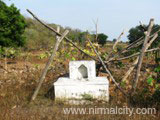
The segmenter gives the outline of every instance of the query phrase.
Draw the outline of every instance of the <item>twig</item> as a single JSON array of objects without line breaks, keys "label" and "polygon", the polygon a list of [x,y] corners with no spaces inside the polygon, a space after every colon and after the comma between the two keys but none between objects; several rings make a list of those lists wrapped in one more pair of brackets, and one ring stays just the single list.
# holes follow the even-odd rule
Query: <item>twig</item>
[{"label": "twig", "polygon": [[145,35],[145,40],[144,41],[141,53],[139,57],[137,68],[136,75],[136,77],[133,83],[133,90],[135,91],[138,81],[140,74],[141,67],[143,59],[147,46],[147,44],[149,40],[151,31],[154,24],[154,19],[151,19],[149,25],[146,36]]},{"label": "twig", "polygon": [[116,82],[111,73],[107,68],[104,62],[97,51],[94,47],[92,43],[88,37],[88,40],[94,51],[102,64],[104,68],[109,75],[112,80],[119,90],[127,97],[129,96],[123,91],[123,90],[117,82]]},{"label": "twig", "polygon": [[[55,30],[55,29],[49,26],[43,22],[29,10],[27,8],[27,10],[33,17],[34,18],[43,25],[50,30],[56,34],[56,35],[61,36],[63,35],[59,33]],[[99,61],[97,59],[92,56],[91,56],[78,47],[75,43],[71,42],[73,41],[69,39],[70,38],[65,37],[65,40],[70,43],[82,53],[94,60],[97,61]]]},{"label": "twig", "polygon": [[34,101],[41,87],[47,73],[49,67],[51,63],[52,62],[57,50],[58,50],[58,48],[61,42],[68,33],[70,31],[66,30],[62,35],[61,38],[58,38],[55,45],[54,49],[47,63],[46,64],[46,65],[40,77],[39,83],[32,97],[31,102],[33,99]]}]

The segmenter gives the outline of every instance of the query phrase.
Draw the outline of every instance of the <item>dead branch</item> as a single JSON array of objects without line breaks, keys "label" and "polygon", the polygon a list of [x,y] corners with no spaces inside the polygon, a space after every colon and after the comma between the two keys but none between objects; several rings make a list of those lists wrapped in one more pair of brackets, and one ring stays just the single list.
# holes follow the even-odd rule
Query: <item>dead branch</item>
[{"label": "dead branch", "polygon": [[117,45],[121,38],[124,34],[124,29],[123,31],[116,40],[112,48],[114,50],[111,51],[106,59],[108,61],[113,60],[115,56],[111,58],[110,57],[114,52]]},{"label": "dead branch", "polygon": [[94,21],[93,22],[95,26],[96,31],[96,35],[95,42],[98,42],[98,18],[97,21],[92,20]]},{"label": "dead branch", "polygon": [[88,39],[88,40],[94,51],[102,64],[104,68],[109,75],[112,80],[119,90],[127,97],[129,96],[123,91],[123,90],[120,86],[115,80],[111,73],[107,68],[104,62],[95,48],[89,38]]},{"label": "dead branch", "polygon": [[[57,26],[57,32],[60,33],[60,26]],[[56,36],[56,40],[59,40],[60,38],[60,36]]]},{"label": "dead branch", "polygon": [[147,43],[146,48],[148,49],[151,45],[156,39],[158,37],[158,33],[156,33],[153,38],[148,42],[150,43]]},{"label": "dead branch", "polygon": [[122,50],[121,54],[122,53],[126,52],[124,51],[130,49],[132,47],[137,44],[139,44],[137,43],[142,41],[143,44],[143,38],[145,37],[140,37],[139,39],[135,41],[130,44],[123,50]]},{"label": "dead branch", "polygon": [[141,22],[143,21],[139,21],[140,25],[143,26],[145,25]]},{"label": "dead branch", "polygon": [[[138,53],[134,55],[129,56],[125,58],[120,59],[122,58],[118,59],[115,58],[120,55],[122,53],[128,52],[131,48],[133,48],[137,47],[143,43],[144,41],[143,37],[141,37],[141,38],[137,40],[129,45],[124,49],[118,53],[118,55],[113,57],[106,61],[105,62],[106,64],[112,61],[116,61],[126,59],[139,55]],[[156,31],[153,35],[150,36],[151,39],[153,37],[160,32],[160,30]],[[150,52],[149,50],[148,52]],[[156,49],[155,50],[156,52]],[[154,51],[154,50],[153,49],[153,51]],[[147,52],[147,51],[146,50],[146,52]]]},{"label": "dead branch", "polygon": [[124,76],[122,80],[123,82],[126,81],[128,77],[134,69],[138,62],[139,57],[138,56],[132,65]]},{"label": "dead branch", "polygon": [[[136,53],[132,55],[125,57],[111,60],[106,62],[107,63],[111,62],[112,61],[119,61],[127,59],[138,56],[139,54],[140,56],[140,52],[139,52],[137,53]],[[160,48],[155,48],[145,51],[145,53],[156,51],[160,50]]]},{"label": "dead branch", "polygon": [[[47,63],[46,64],[46,65],[40,77],[38,86],[37,87],[32,97],[31,101],[34,100],[35,100],[36,96],[37,96],[40,89],[44,80],[47,73],[49,67],[52,62],[57,50],[58,50],[58,48],[61,42],[69,32],[67,29],[62,35],[61,38],[58,38],[55,45],[54,49]],[[57,32],[59,32],[58,30]]]},{"label": "dead branch", "polygon": [[[142,37],[140,38],[134,42],[130,44],[119,53],[123,53],[127,52],[132,48],[134,48],[140,46],[144,41],[144,37]],[[156,34],[160,32],[160,30],[157,31],[153,34],[149,37],[151,38],[154,37]],[[154,27],[153,31],[155,29]]]},{"label": "dead branch", "polygon": [[140,54],[137,66],[136,77],[133,83],[133,89],[135,92],[135,89],[137,85],[140,74],[141,67],[143,59],[147,46],[147,44],[149,40],[151,31],[154,24],[154,19],[151,19],[149,25],[146,36],[145,37],[145,38],[142,49],[141,54]]},{"label": "dead branch", "polygon": [[[134,69],[138,62],[139,58],[138,56],[137,58],[134,62],[133,64],[129,69],[123,78],[122,81],[126,81],[128,77]],[[160,48],[156,48],[148,50],[147,50],[153,42],[158,36],[158,32],[150,41],[147,45],[145,53],[148,52],[150,52],[160,50]],[[137,56],[141,54],[139,53],[141,52],[137,53],[133,55],[130,56],[131,57]],[[129,58],[129,55],[128,57]],[[123,59],[124,59],[124,58],[123,57]],[[122,59],[121,58],[121,60],[122,60]],[[126,57],[126,58],[127,58],[127,57]]]},{"label": "dead branch", "polygon": [[115,49],[122,36],[124,35],[124,29],[123,31],[120,35],[116,41],[113,46],[113,51],[115,51]]},{"label": "dead branch", "polygon": [[[27,8],[27,12],[29,12],[33,17],[34,18],[40,23],[47,28],[56,34],[56,35],[61,36],[62,36],[62,34],[57,32],[55,29],[49,26],[43,22],[29,10]],[[73,44],[72,40],[68,39],[70,38],[65,37],[65,40],[71,44],[76,48],[82,53],[94,60],[97,61],[99,61],[97,59],[92,56],[91,56],[85,52],[74,43]]]},{"label": "dead branch", "polygon": [[[154,33],[154,37],[148,42],[150,43],[147,43],[145,51],[145,53],[148,52],[156,51],[160,49],[160,48],[156,48],[148,50],[147,50],[154,41],[158,36],[158,32],[160,31],[157,31],[155,35]],[[129,69],[123,78],[122,81],[126,81],[128,77],[134,69],[137,63],[138,63],[139,57],[137,57],[137,58],[133,64]],[[140,53],[136,53],[136,54],[129,56],[128,55],[128,59],[129,57],[133,57],[139,55],[140,55]],[[124,58],[123,57],[123,59],[124,59]],[[122,60],[122,59],[121,58],[121,60]],[[126,58],[127,58],[127,57],[126,57]]]}]

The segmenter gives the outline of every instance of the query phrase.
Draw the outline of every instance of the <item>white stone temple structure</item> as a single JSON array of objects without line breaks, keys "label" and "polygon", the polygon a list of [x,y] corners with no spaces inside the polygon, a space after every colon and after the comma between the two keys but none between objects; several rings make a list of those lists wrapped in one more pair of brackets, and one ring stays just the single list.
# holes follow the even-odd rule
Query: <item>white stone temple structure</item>
[{"label": "white stone temple structure", "polygon": [[55,95],[55,99],[83,99],[83,95],[89,95],[93,97],[95,99],[107,101],[109,100],[109,82],[107,78],[105,77],[96,77],[96,68],[95,61],[71,61],[69,64],[69,78],[65,77],[60,78],[54,83]]}]

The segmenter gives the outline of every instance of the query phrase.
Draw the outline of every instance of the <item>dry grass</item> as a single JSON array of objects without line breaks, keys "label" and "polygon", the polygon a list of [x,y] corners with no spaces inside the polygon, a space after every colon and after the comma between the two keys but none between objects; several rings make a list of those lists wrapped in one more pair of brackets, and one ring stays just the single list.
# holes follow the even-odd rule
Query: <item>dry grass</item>
[{"label": "dry grass", "polygon": [[[159,116],[158,112],[156,115],[138,115],[136,114],[130,117],[127,115],[93,115],[71,115],[73,114],[65,115],[63,112],[63,108],[76,107],[88,108],[97,106],[98,107],[102,107],[109,108],[118,106],[119,107],[127,106],[129,105],[127,101],[121,94],[118,90],[115,89],[113,84],[111,84],[110,93],[111,94],[109,103],[95,102],[93,103],[95,104],[81,105],[78,106],[65,104],[62,102],[55,102],[51,99],[48,98],[44,96],[47,92],[53,83],[53,81],[57,79],[57,77],[61,76],[62,74],[67,72],[67,69],[63,70],[63,68],[67,68],[67,63],[62,64],[56,63],[56,66],[48,72],[45,82],[39,94],[39,95],[35,101],[29,104],[29,101],[32,94],[38,82],[38,79],[40,75],[41,71],[41,66],[39,69],[34,66],[35,62],[31,60],[33,63],[27,63],[27,66],[23,63],[17,61],[17,63],[12,65],[8,65],[8,73],[1,72],[0,75],[0,120],[54,120],[52,119],[61,120],[115,120],[150,120],[158,120],[160,116]],[[44,66],[44,62],[43,64],[38,63],[42,66]],[[3,64],[3,60],[1,60],[2,62],[2,66]],[[115,74],[118,75],[118,73]]]}]

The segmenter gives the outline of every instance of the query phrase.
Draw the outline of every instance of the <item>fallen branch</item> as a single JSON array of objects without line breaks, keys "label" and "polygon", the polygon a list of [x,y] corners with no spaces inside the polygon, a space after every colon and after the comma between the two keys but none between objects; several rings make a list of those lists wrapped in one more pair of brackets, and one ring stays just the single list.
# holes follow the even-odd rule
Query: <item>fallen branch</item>
[{"label": "fallen branch", "polygon": [[67,29],[62,35],[61,38],[58,38],[55,45],[54,49],[47,63],[46,64],[46,65],[40,77],[38,86],[37,87],[31,99],[31,101],[36,99],[34,98],[36,98],[39,91],[41,87],[47,73],[48,69],[50,65],[53,60],[54,56],[56,55],[56,51],[57,51],[59,46],[61,42],[64,38],[69,32]]},{"label": "fallen branch", "polygon": [[[55,29],[49,26],[43,22],[29,10],[27,8],[27,10],[33,17],[34,18],[40,23],[53,32],[57,35],[60,36],[62,36],[62,34],[58,33]],[[91,56],[78,47],[75,43],[71,42],[73,41],[69,39],[70,38],[65,37],[65,40],[71,44],[76,48],[82,53],[94,60],[97,61],[99,61],[97,59],[92,56]]]},{"label": "fallen branch", "polygon": [[123,90],[117,82],[116,82],[111,73],[107,68],[104,62],[97,51],[94,47],[92,43],[88,37],[88,40],[94,51],[102,64],[104,68],[109,75],[112,80],[119,90],[127,97],[129,96],[123,91]]}]

